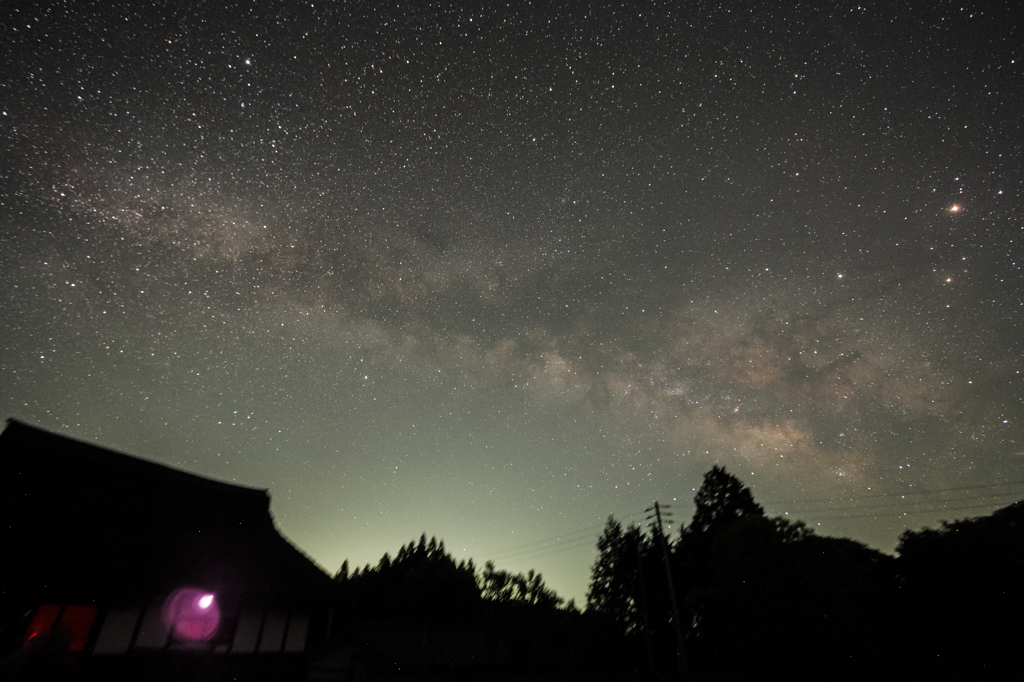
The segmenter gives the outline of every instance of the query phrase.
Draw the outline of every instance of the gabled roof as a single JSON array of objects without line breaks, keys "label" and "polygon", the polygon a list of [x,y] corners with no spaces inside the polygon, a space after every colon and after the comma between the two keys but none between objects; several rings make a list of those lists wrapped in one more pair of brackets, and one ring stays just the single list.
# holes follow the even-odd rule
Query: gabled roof
[{"label": "gabled roof", "polygon": [[[22,447],[20,467],[46,466],[60,465],[61,471],[50,471],[51,475],[71,476],[84,471],[90,477],[104,474],[130,479],[139,484],[156,484],[163,488],[174,487],[202,494],[207,493],[223,496],[231,496],[238,500],[268,498],[268,490],[230,484],[190,473],[185,471],[44,430],[10,418],[0,438],[4,448]],[[0,466],[11,466],[5,460]]]},{"label": "gabled roof", "polygon": [[238,591],[285,595],[324,594],[333,584],[328,576],[277,532],[271,516],[268,491],[223,483],[9,420],[0,438],[0,546],[13,560],[0,565],[0,587],[21,586],[30,591],[59,592],[66,598],[97,598],[127,591],[146,592],[188,582]]}]

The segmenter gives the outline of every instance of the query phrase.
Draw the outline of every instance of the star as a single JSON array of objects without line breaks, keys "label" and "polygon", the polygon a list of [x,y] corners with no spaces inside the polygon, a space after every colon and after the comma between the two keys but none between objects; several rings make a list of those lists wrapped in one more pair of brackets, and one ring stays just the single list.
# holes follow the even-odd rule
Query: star
[{"label": "star", "polygon": [[[53,3],[44,26],[13,30],[0,47],[4,89],[0,149],[0,320],[0,418],[12,417],[197,473],[269,490],[283,531],[327,568],[376,561],[426,530],[481,563],[492,552],[575,530],[687,492],[714,463],[749,472],[757,496],[791,505],[808,499],[974,486],[1017,480],[1024,432],[1020,239],[1022,151],[1008,132],[1019,124],[1019,89],[1007,86],[1020,22],[997,21],[957,35],[955,52],[933,27],[966,21],[947,3],[888,3],[892,21],[844,25],[838,44],[810,7],[743,18],[715,11],[681,21],[677,3],[642,3],[645,12],[590,12],[577,2],[521,10],[518,3],[438,3],[377,3],[357,13],[346,3],[290,3],[286,13],[200,3],[184,14],[172,3],[135,3],[128,22],[114,3]],[[892,550],[901,531],[941,520],[934,510],[895,526],[860,514],[804,517],[821,530]],[[584,599],[593,543],[507,567],[540,570],[562,596]],[[959,96],[932,84],[946,73]]]}]

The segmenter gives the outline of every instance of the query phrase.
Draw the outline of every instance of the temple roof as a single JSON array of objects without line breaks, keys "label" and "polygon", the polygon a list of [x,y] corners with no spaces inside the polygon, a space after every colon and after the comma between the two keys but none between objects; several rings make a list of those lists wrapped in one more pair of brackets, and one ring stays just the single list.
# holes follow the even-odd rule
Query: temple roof
[{"label": "temple roof", "polygon": [[201,584],[211,588],[282,595],[326,594],[333,584],[327,574],[277,532],[271,516],[269,491],[220,482],[40,429],[11,419],[0,438],[0,544],[13,560],[0,567],[0,588],[18,584],[19,589],[69,598],[99,599],[126,591],[149,592],[184,583]]}]

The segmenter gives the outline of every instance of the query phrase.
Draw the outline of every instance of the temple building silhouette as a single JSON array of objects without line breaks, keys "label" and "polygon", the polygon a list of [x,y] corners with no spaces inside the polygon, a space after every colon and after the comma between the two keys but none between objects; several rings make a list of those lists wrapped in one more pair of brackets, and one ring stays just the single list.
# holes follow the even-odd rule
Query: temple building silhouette
[{"label": "temple building silhouette", "polygon": [[5,558],[0,565],[0,677],[33,679],[41,670],[89,679],[304,679],[308,653],[330,634],[333,581],[327,574],[278,532],[271,517],[269,491],[223,483],[9,420],[0,437],[0,547]]}]

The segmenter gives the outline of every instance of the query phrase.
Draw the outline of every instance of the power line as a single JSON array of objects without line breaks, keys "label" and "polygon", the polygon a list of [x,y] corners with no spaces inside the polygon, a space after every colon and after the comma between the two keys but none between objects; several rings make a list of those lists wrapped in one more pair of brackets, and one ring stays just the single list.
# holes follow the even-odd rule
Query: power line
[{"label": "power line", "polygon": [[[577,542],[582,539],[589,539],[593,536],[593,532],[597,527],[582,529],[571,534],[566,534],[497,552],[487,554],[488,557],[492,559],[498,558],[503,560],[525,554],[530,554],[535,552],[542,551],[568,544]],[[581,538],[581,533],[586,533]]]},{"label": "power line", "polygon": [[[859,496],[859,500],[889,497],[897,495],[923,495],[970,490],[985,489],[1015,485],[1024,485],[1024,480],[1018,480],[999,483],[986,484],[938,489],[902,492],[900,493],[881,493]],[[782,504],[803,504],[823,502],[834,502],[836,497],[829,498],[816,498],[799,501],[789,500],[770,500],[760,502],[763,504],[769,504],[775,506]]]},{"label": "power line", "polygon": [[[902,517],[961,511],[997,506],[1005,503],[994,500],[983,504],[924,509],[913,509],[922,505],[942,504],[938,501],[920,500],[906,500],[905,497],[967,491],[977,491],[1016,485],[1024,485],[1024,479],[1006,482],[894,493],[881,493],[863,496],[853,501],[891,498],[890,502],[878,504],[855,504],[838,507],[798,508],[782,514],[792,517],[809,513],[814,521],[830,521],[891,516]],[[596,533],[607,527],[603,524],[583,528],[484,555],[489,560],[508,564],[531,560],[580,548],[597,541]],[[955,503],[991,498],[1016,497],[1019,493],[1012,491],[1004,491],[958,498]],[[762,503],[777,508],[783,504],[798,505],[820,502],[836,502],[836,498],[817,498],[803,501],[769,502]],[[644,519],[646,511],[638,511],[615,519],[624,524],[635,519]],[[866,510],[878,510],[852,514],[841,513],[846,511],[861,512]],[[826,516],[814,515],[822,511]]]},{"label": "power line", "polygon": [[[563,545],[544,548],[539,548],[533,553],[528,552],[521,555],[507,557],[499,561],[504,564],[513,564],[525,561],[534,560],[543,557],[568,551],[585,547],[596,547],[596,538],[586,537],[578,539],[570,544]],[[490,560],[495,561],[491,557]]]},{"label": "power line", "polygon": [[[484,556],[492,560],[499,560],[505,562],[523,560],[526,556],[534,557],[564,551],[582,546],[581,539],[596,544],[597,538],[593,532],[605,529],[605,523],[580,529],[548,538],[490,553],[485,553]],[[638,511],[623,517],[627,520],[636,517],[644,518],[645,511]]]},{"label": "power line", "polygon": [[[911,500],[905,501],[901,499],[879,504],[855,505],[840,507],[835,506],[831,507],[808,508],[791,510],[795,513],[834,512],[849,510],[899,508],[905,505],[916,506],[927,504],[941,504],[941,501],[920,500],[916,501]],[[1017,497],[1019,493],[1009,492],[993,493],[958,498],[950,501],[957,503],[973,500],[996,498]]]},{"label": "power line", "polygon": [[979,504],[959,507],[953,507],[938,509],[919,510],[902,512],[898,511],[893,511],[888,514],[882,513],[871,513],[833,516],[813,517],[816,521],[856,519],[861,518],[877,518],[890,515],[901,516],[917,516],[927,514],[960,511],[972,509],[987,508],[992,508],[996,504]]}]

